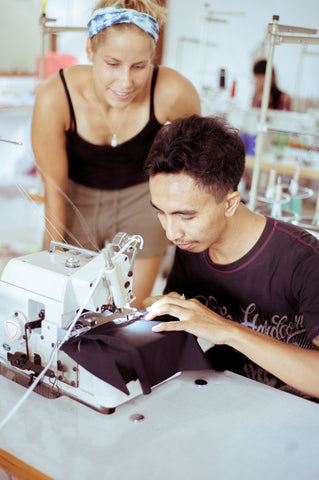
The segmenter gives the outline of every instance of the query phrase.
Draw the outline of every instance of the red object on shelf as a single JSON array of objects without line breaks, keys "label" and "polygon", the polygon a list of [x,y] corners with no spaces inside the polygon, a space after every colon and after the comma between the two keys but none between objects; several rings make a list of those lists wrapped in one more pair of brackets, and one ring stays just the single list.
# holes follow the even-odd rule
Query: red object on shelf
[{"label": "red object on shelf", "polygon": [[[44,78],[47,78],[56,72],[69,66],[78,64],[78,58],[75,56],[67,54],[59,53],[51,51],[47,51],[45,54],[44,63]],[[36,63],[35,74],[36,78],[40,78],[40,55],[36,59]]]}]

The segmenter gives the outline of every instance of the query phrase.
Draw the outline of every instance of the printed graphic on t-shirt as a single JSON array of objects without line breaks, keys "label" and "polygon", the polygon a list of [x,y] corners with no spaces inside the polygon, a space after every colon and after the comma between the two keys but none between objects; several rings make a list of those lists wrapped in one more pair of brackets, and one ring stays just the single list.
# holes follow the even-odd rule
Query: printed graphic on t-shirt
[{"label": "printed graphic on t-shirt", "polygon": [[256,304],[251,303],[245,307],[239,306],[238,312],[229,312],[227,306],[219,305],[217,299],[211,295],[207,298],[201,295],[195,297],[202,303],[209,308],[225,318],[230,319],[247,327],[255,331],[266,334],[285,343],[292,344],[308,349],[313,348],[311,342],[307,337],[303,319],[303,315],[295,314],[292,319],[285,315],[281,315],[274,313],[269,315],[258,312]]},{"label": "printed graphic on t-shirt", "polygon": [[[289,344],[293,344],[306,349],[313,349],[313,345],[306,335],[306,331],[304,326],[303,315],[296,314],[293,318],[288,318],[288,316],[275,314],[267,315],[259,313],[255,304],[251,303],[244,308],[240,307],[238,312],[235,315],[229,312],[227,306],[219,305],[216,298],[211,295],[207,298],[201,294],[195,297],[202,303],[209,308],[225,318],[235,321],[253,330],[267,335]],[[318,401],[311,397],[302,393],[287,385],[267,371],[253,362],[248,361],[243,364],[241,374],[251,379],[267,385],[302,397],[314,401]],[[236,365],[235,371],[239,373]]]}]

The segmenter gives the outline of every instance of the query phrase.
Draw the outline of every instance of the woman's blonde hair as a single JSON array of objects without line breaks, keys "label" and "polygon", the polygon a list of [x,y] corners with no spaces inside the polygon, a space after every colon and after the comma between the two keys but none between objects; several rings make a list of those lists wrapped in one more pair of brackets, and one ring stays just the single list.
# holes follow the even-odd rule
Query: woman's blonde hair
[{"label": "woman's blonde hair", "polygon": [[159,25],[159,28],[166,21],[166,17],[167,9],[159,4],[158,0],[99,0],[93,10],[94,11],[100,8],[110,7],[131,9],[135,10],[139,12],[147,14],[155,18]]}]

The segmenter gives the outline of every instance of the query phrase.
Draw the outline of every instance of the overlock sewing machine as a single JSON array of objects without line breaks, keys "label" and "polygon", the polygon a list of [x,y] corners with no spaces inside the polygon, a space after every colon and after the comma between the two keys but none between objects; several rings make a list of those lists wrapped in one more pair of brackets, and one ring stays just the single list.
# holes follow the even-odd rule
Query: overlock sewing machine
[{"label": "overlock sewing machine", "polygon": [[132,269],[137,250],[143,246],[143,237],[120,233],[99,253],[52,241],[50,250],[31,254],[11,259],[4,269],[0,283],[1,306],[0,319],[0,362],[1,374],[14,381],[28,387],[46,369],[45,374],[37,387],[37,392],[49,398],[62,395],[67,395],[104,413],[108,413],[118,405],[142,393],[140,383],[135,380],[128,383],[128,395],[84,369],[60,348],[67,338],[78,337],[104,323],[110,322],[121,324],[139,318],[142,314],[129,305],[134,297],[132,289]]}]

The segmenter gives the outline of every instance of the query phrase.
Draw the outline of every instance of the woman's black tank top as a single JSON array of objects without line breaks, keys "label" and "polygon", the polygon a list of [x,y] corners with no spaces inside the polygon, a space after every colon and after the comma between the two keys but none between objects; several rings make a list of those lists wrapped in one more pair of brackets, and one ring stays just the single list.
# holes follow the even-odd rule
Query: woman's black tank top
[{"label": "woman's black tank top", "polygon": [[73,107],[62,68],[59,73],[64,86],[69,105],[71,119],[70,128],[66,131],[67,143],[66,145],[67,149],[69,172],[69,178],[78,183],[89,187],[104,190],[110,190],[126,188],[146,181],[143,175],[143,167],[154,138],[156,134],[162,126],[157,120],[154,114],[154,105],[153,101],[155,85],[158,72],[158,66],[154,66],[153,75],[151,85],[150,114],[149,122],[145,126],[137,135],[125,142],[115,147],[107,145],[102,146],[92,144],[81,138],[76,131],[76,121]]}]

